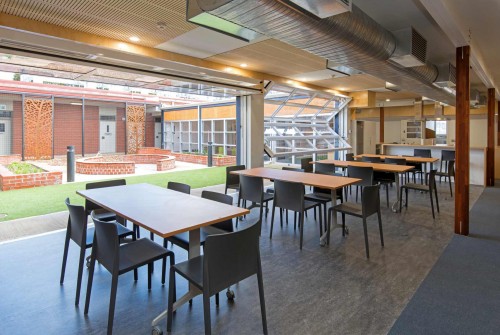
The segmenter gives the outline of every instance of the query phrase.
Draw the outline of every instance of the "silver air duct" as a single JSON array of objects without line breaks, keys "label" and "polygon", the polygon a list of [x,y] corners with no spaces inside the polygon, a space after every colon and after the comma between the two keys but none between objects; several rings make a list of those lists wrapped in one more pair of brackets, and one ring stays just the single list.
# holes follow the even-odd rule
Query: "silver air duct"
[{"label": "silver air duct", "polygon": [[395,37],[353,4],[351,12],[347,12],[322,19],[315,18],[294,6],[287,5],[286,1],[266,0],[188,0],[189,2],[196,1],[200,9],[217,17],[267,36],[276,39],[324,58],[334,63],[351,67],[384,80],[407,90],[452,105],[456,104],[454,96],[432,85],[438,75],[437,68],[433,65],[426,65],[406,68],[388,60],[396,51],[396,41]]}]

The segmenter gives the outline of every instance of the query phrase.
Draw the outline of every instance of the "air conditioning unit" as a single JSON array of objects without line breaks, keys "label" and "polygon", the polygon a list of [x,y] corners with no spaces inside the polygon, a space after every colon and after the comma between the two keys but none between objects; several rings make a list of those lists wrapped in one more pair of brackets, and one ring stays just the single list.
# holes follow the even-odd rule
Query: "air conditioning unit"
[{"label": "air conditioning unit", "polygon": [[456,67],[451,64],[443,64],[445,65],[440,65],[436,68],[438,68],[438,76],[433,85],[437,87],[444,88],[446,87],[451,88],[456,86]]},{"label": "air conditioning unit", "polygon": [[395,51],[389,60],[404,67],[414,67],[426,65],[426,60],[427,42],[422,35],[421,35],[412,27],[392,32],[392,33],[396,39],[397,46]]}]

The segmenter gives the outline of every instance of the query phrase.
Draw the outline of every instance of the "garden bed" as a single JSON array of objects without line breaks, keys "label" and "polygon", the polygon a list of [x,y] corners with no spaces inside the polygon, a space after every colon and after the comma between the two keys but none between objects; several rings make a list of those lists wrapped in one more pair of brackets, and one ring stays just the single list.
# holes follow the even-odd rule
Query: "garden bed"
[{"label": "garden bed", "polygon": [[104,175],[135,174],[135,164],[156,164],[157,168],[157,171],[164,171],[176,168],[175,167],[175,158],[176,157],[162,154],[132,154],[128,155],[103,156],[95,157],[83,158],[76,161],[76,172],[81,174]]},{"label": "garden bed", "polygon": [[[151,147],[138,149],[138,154],[161,154],[175,156],[176,160],[179,161],[197,164],[208,165],[208,158],[206,155],[196,154],[180,153],[172,152],[168,150]],[[212,160],[213,166],[227,166],[236,165],[236,156],[220,156],[214,155]]]},{"label": "garden bed", "polygon": [[60,184],[62,183],[62,172],[49,172],[35,165],[26,163],[13,163],[13,170],[20,172],[40,171],[33,173],[25,173],[17,174],[11,171],[6,167],[2,165],[0,167],[0,189],[4,191],[36,187]]}]

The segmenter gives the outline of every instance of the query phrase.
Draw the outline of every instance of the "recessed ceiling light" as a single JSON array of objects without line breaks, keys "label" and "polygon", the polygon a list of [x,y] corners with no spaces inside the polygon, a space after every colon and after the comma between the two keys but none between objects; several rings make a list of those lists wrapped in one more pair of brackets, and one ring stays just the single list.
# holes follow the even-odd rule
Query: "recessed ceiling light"
[{"label": "recessed ceiling light", "polygon": [[240,67],[245,68],[248,66],[246,63],[242,63],[241,65],[240,63]]},{"label": "recessed ceiling light", "polygon": [[389,99],[384,100],[387,102],[392,101]]},{"label": "recessed ceiling light", "polygon": [[229,67],[226,67],[224,70],[224,71],[229,73],[233,72],[233,69]]},{"label": "recessed ceiling light", "polygon": [[128,39],[130,39],[130,41],[135,42],[139,42],[140,40],[140,38],[136,36],[132,36]]},{"label": "recessed ceiling light", "polygon": [[347,89],[343,87],[339,87],[341,88],[338,88],[338,90],[343,91]]},{"label": "recessed ceiling light", "polygon": [[199,72],[200,75],[206,75],[206,73],[204,72]]}]

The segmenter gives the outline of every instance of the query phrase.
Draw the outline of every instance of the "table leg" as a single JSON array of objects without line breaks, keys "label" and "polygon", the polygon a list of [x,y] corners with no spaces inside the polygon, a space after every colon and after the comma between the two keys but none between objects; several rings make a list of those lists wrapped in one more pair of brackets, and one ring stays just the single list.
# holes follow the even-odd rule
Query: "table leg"
[{"label": "table leg", "polygon": [[392,211],[395,212],[399,212],[400,193],[401,192],[400,187],[400,175],[399,173],[395,173],[395,181],[396,185],[397,197],[396,201],[393,203],[392,207]]},{"label": "table leg", "polygon": [[[329,224],[328,219],[326,223],[326,228],[324,233],[320,238],[320,246],[324,246],[328,244],[328,246],[330,241],[331,228]],[[332,201],[332,205],[335,206],[336,202],[336,189],[332,189],[334,190],[331,190]],[[337,216],[333,214],[333,227],[336,228],[343,227],[340,225],[338,225],[337,220]]]},{"label": "table leg", "polygon": [[[189,243],[188,258],[191,259],[196,257],[200,255],[200,229],[189,230]],[[173,308],[174,311],[190,300],[198,295],[202,294],[202,291],[193,285],[189,283],[189,289],[187,293],[181,297],[174,303]],[[167,310],[166,310],[152,320],[152,327],[155,327],[162,319],[166,318],[167,314]]]}]

